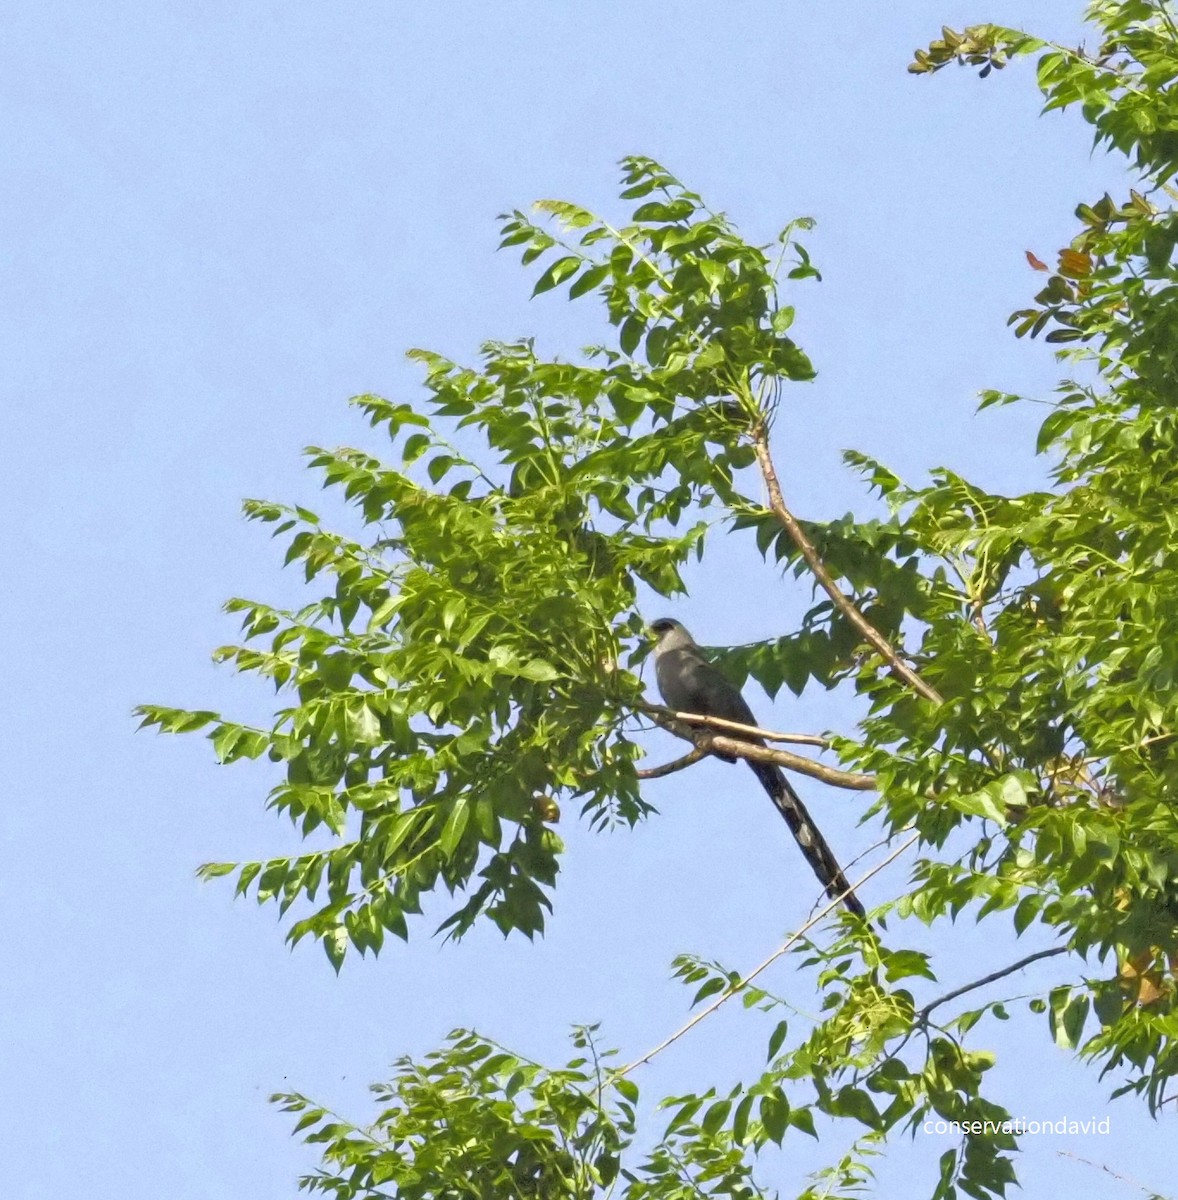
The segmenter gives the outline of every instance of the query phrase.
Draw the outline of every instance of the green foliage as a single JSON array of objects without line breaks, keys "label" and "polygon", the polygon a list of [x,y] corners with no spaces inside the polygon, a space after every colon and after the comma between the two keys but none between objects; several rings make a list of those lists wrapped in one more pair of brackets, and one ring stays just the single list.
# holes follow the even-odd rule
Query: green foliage
[{"label": "green foliage", "polygon": [[[995,1060],[986,1052],[965,1050],[951,1033],[924,1037],[924,1053],[907,1064],[900,1057],[916,1029],[909,992],[889,993],[877,983],[881,969],[889,980],[929,974],[926,961],[910,952],[890,954],[872,938],[864,946],[843,939],[831,953],[806,945],[800,970],[813,970],[830,1016],[794,1045],[787,1045],[789,1023],[779,1020],[768,1037],[769,1063],[752,1083],[664,1098],[654,1109],[642,1107],[632,1068],[610,1065],[616,1054],[595,1045],[596,1026],[574,1032],[579,1055],[562,1068],[550,1071],[472,1033],[459,1031],[420,1063],[402,1059],[392,1082],[373,1087],[380,1113],[369,1127],[360,1128],[295,1093],[272,1098],[299,1118],[294,1130],[322,1149],[324,1167],[301,1180],[301,1188],[347,1200],[394,1196],[403,1198],[508,1196],[588,1199],[617,1194],[629,1200],[697,1200],[701,1196],[754,1200],[770,1196],[754,1179],[754,1162],[770,1157],[792,1137],[818,1138],[818,1121],[850,1121],[863,1130],[843,1159],[819,1172],[803,1197],[855,1193],[871,1180],[869,1163],[893,1129],[915,1130],[929,1115],[963,1123],[990,1122],[996,1133],[967,1141],[943,1175],[969,1194],[983,1195],[1014,1179],[1007,1157],[1015,1139],[999,1128],[1010,1116],[980,1096],[981,1079]],[[707,976],[727,987],[738,981],[724,967],[682,960],[677,973],[690,985]],[[768,1013],[787,1003],[755,988],[740,988],[746,1007]],[[636,1143],[640,1120],[647,1131],[644,1152]]]},{"label": "green foliage", "polygon": [[[643,625],[635,604],[640,583],[667,597],[682,592],[681,568],[717,524],[748,535],[774,569],[829,579],[799,627],[770,642],[718,651],[732,677],[800,694],[813,685],[857,694],[865,718],[830,741],[843,765],[875,776],[879,795],[870,812],[891,836],[911,829],[923,851],[901,896],[875,910],[873,928],[842,917],[813,942],[794,938],[798,979],[815,987],[820,1011],[808,1015],[727,967],[682,956],[675,968],[700,1005],[736,997],[766,1024],[766,1064],[751,1082],[664,1099],[665,1127],[644,1159],[628,1158],[639,1115],[630,1071],[578,1061],[551,1072],[464,1034],[420,1065],[402,1062],[375,1126],[361,1132],[296,1097],[282,1098],[325,1149],[326,1170],[303,1185],[340,1196],[497,1196],[758,1197],[751,1165],[788,1139],[852,1130],[853,1145],[804,1195],[850,1195],[870,1181],[869,1157],[930,1116],[988,1129],[941,1156],[937,1200],[1005,1195],[1018,1142],[1004,1109],[983,1093],[993,1054],[973,1044],[990,1022],[1014,1019],[1004,997],[948,1008],[1002,972],[932,995],[938,965],[914,947],[888,944],[889,922],[937,922],[967,914],[1066,948],[1057,984],[1028,1004],[1047,1045],[1082,1054],[1157,1112],[1178,1069],[1178,426],[1178,217],[1167,182],[1178,166],[1178,29],[1160,1],[1108,0],[1089,7],[1100,49],[1067,49],[994,25],[944,31],[911,68],[926,75],[956,61],[989,71],[1035,53],[1047,108],[1077,107],[1100,143],[1125,155],[1141,173],[1143,190],[1078,206],[1078,235],[1063,250],[1032,305],[1011,317],[1016,334],[1055,343],[1067,371],[1038,439],[1053,468],[1049,491],[999,496],[942,467],[918,488],[858,452],[847,459],[883,501],[887,516],[789,523],[741,490],[788,383],[813,377],[777,282],[818,276],[789,226],[771,256],[649,159],[625,159],[622,197],[635,205],[621,226],[563,201],[503,216],[502,239],[539,272],[534,295],[558,290],[602,304],[613,336],[574,363],[542,358],[530,342],[488,344],[475,367],[419,350],[426,396],[413,406],[366,395],[356,401],[395,446],[393,465],[356,450],[312,450],[312,465],[359,510],[373,535],[364,543],[330,532],[307,510],[253,501],[246,514],[273,527],[322,596],[296,612],[238,599],[245,642],[217,653],[240,670],[272,679],[285,703],[267,729],[248,728],[210,712],[145,706],[144,722],[175,733],[205,728],[222,763],[265,754],[284,771],[269,804],[330,845],[295,858],[203,867],[285,911],[310,904],[288,935],[318,937],[337,970],[349,946],[379,952],[386,931],[404,937],[427,892],[462,893],[441,929],[457,937],[481,916],[530,936],[543,927],[562,847],[549,823],[573,799],[595,827],[647,817],[636,768]],[[896,667],[908,664],[926,687],[919,695]],[[1018,398],[988,391],[983,407]],[[865,619],[895,652],[864,635]]]},{"label": "green foliage", "polygon": [[596,1048],[593,1027],[573,1035],[580,1054],[563,1068],[553,1071],[518,1057],[472,1033],[459,1031],[420,1064],[402,1058],[393,1081],[372,1088],[381,1111],[372,1125],[360,1129],[295,1093],[272,1097],[284,1111],[300,1115],[295,1128],[307,1142],[322,1146],[324,1168],[300,1180],[300,1189],[345,1200],[374,1200],[394,1195],[404,1200],[515,1198],[519,1200],[582,1200],[614,1194],[629,1200],[683,1200],[708,1196],[755,1200],[765,1195],[754,1183],[746,1161],[710,1108],[699,1124],[679,1112],[655,1147],[642,1156],[632,1150],[639,1089],[631,1081],[611,1075],[604,1064],[615,1052]]},{"label": "green foliage", "polygon": [[1096,142],[1117,150],[1158,183],[1163,183],[1178,170],[1178,101],[1170,87],[1178,71],[1178,29],[1165,0],[1091,0],[1087,17],[1099,32],[1100,42],[1095,51],[1056,45],[1012,29],[991,24],[976,25],[959,32],[945,27],[941,37],[916,53],[908,71],[917,74],[932,73],[955,62],[979,67],[981,77],[1005,66],[1012,58],[1038,53],[1038,83],[1046,98],[1045,111],[1079,105],[1085,120],[1094,127]]},{"label": "green foliage", "polygon": [[[541,359],[530,343],[488,343],[476,368],[419,349],[409,356],[425,370],[426,397],[417,409],[369,395],[355,401],[399,448],[395,466],[355,449],[310,450],[311,464],[375,529],[368,545],[331,532],[308,510],[249,500],[245,513],[287,539],[286,563],[300,563],[308,583],[327,578],[326,594],[296,612],[236,598],[226,608],[243,616],[245,643],[219,649],[217,659],[270,680],[290,699],[268,730],[247,729],[210,713],[144,705],[143,722],[173,733],[208,727],[220,762],[266,754],[286,772],[268,801],[308,834],[322,827],[336,839],[331,849],[239,866],[236,886],[285,911],[301,900],[318,907],[291,925],[289,938],[317,937],[337,970],[348,946],[378,952],[387,931],[403,938],[424,894],[442,887],[466,899],[440,926],[457,937],[481,915],[530,936],[542,929],[563,843],[545,823],[543,798],[574,797],[595,826],[638,821],[651,810],[639,793],[633,763],[639,752],[625,725],[641,698],[639,681],[619,663],[644,653],[643,623],[633,604],[639,582],[668,597],[682,591],[680,568],[704,543],[703,509],[740,502],[734,474],[752,460],[744,434],[758,416],[749,389],[814,374],[806,357],[785,334],[788,316],[776,303],[774,275],[791,243],[783,233],[776,265],[656,164],[635,158],[625,162],[625,196],[640,200],[631,222],[618,230],[571,204],[541,203],[552,232],[517,212],[503,217],[503,245],[523,247],[524,262],[552,258],[535,291],[567,283],[571,295],[598,294],[617,333],[617,346],[592,348],[580,364]],[[461,454],[439,431],[446,425],[483,444],[481,463]],[[794,278],[816,275],[803,250],[795,247]],[[209,864],[204,877],[228,873],[230,864]]]},{"label": "green foliage", "polygon": [[429,1054],[421,1065],[402,1058],[392,1083],[372,1087],[381,1111],[371,1126],[361,1130],[294,1093],[272,1097],[285,1111],[300,1114],[296,1129],[308,1142],[321,1145],[325,1168],[300,1180],[301,1189],[349,1200],[397,1195],[405,1200],[434,1200],[441,1197],[584,1197],[611,1186],[619,1176],[621,1154],[633,1138],[636,1089],[633,1084],[607,1084],[590,1029],[576,1035],[577,1046],[592,1053],[592,1063],[581,1055],[563,1069],[551,1071],[502,1050],[473,1033],[456,1031],[442,1050]]}]

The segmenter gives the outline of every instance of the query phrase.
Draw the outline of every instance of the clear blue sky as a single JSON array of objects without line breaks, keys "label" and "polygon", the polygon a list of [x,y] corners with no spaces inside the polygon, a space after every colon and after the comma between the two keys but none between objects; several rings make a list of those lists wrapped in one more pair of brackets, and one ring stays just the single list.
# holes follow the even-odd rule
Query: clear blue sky
[{"label": "clear blue sky", "polygon": [[[780,823],[746,774],[714,763],[654,786],[663,815],[634,833],[594,837],[563,821],[570,848],[548,937],[536,946],[481,930],[455,948],[423,937],[334,975],[317,946],[288,951],[273,915],[192,878],[199,861],[283,854],[297,843],[262,807],[270,764],[218,769],[204,740],[136,735],[130,709],[145,700],[265,717],[271,697],[209,665],[209,652],[236,633],[218,607],[230,594],[285,601],[299,594],[277,548],[237,516],[242,496],[306,502],[332,513],[299,458],[306,443],[381,445],[343,402],[358,391],[412,397],[415,379],[400,354],[416,344],[468,358],[484,338],[535,334],[547,349],[579,346],[589,308],[527,299],[532,283],[511,256],[494,254],[496,212],[552,195],[616,211],[615,160],[633,151],[658,158],[759,239],[800,213],[820,220],[809,243],[826,281],[798,292],[798,335],[821,371],[817,383],[790,391],[775,439],[790,499],[805,516],[834,516],[863,500],[837,453],[857,446],[913,478],[939,462],[1011,491],[1041,483],[1030,410],[972,415],[980,387],[1046,392],[1055,376],[1049,348],[1015,342],[1003,322],[1038,286],[1022,251],[1047,257],[1071,235],[1073,206],[1122,181],[1120,164],[1089,152],[1088,132],[1074,116],[1039,117],[1030,69],[919,80],[904,74],[911,50],[948,25],[992,18],[1074,38],[1080,3],[914,0],[906,5],[492,0],[475,3],[213,0],[200,4],[13,0],[0,47],[4,296],[0,349],[5,662],[0,789],[0,1168],[6,1200],[287,1198],[311,1158],[264,1099],[273,1089],[301,1089],[359,1119],[370,1114],[364,1090],[398,1054],[424,1051],[465,1023],[535,1056],[561,1061],[570,1023],[603,1019],[606,1038],[637,1055],[680,1022],[688,995],[667,979],[673,954],[689,950],[742,967],[757,962],[808,912],[814,890]],[[1130,1188],[1057,1153],[1064,1150],[1165,1187],[1173,1171],[1172,1135],[1120,1100],[1110,1138],[1029,1138],[1020,1170],[1029,1195],[1129,1196]],[[730,538],[675,611],[707,643],[781,633],[808,595],[761,564],[750,542]],[[1003,1039],[994,1096],[1026,1116],[1102,1116],[1107,1088],[1049,1043],[1040,1018]],[[758,1070],[763,1033],[730,1013],[638,1078],[652,1092]],[[1016,955],[967,923],[942,934],[945,988]],[[812,730],[847,727],[854,713],[834,698],[751,698],[765,723]],[[880,1170],[880,1196],[928,1194],[939,1150],[920,1138]],[[873,839],[854,824],[863,798],[803,789],[844,858]],[[807,1168],[838,1153],[792,1141],[761,1173],[791,1195]],[[769,982],[806,1005],[784,962]],[[742,606],[722,605],[723,588],[739,577]],[[1067,978],[1057,959],[1038,978]]]}]

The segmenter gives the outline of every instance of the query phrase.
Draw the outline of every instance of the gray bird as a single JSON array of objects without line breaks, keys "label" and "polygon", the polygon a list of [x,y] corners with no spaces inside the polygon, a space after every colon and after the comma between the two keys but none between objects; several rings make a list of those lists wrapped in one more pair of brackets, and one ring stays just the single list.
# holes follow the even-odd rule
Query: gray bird
[{"label": "gray bird", "polygon": [[[700,648],[680,622],[665,617],[652,623],[650,629],[657,636],[654,652],[657,686],[665,704],[673,710],[714,717],[750,726],[758,726],[753,714],[737,687],[705,658]],[[865,910],[850,888],[839,863],[782,770],[775,764],[746,760],[788,825],[805,858],[831,899],[843,896],[843,902],[853,914],[863,918]],[[754,736],[719,730],[721,735],[763,746],[763,740]],[[713,751],[727,761],[735,761],[733,756]]]}]

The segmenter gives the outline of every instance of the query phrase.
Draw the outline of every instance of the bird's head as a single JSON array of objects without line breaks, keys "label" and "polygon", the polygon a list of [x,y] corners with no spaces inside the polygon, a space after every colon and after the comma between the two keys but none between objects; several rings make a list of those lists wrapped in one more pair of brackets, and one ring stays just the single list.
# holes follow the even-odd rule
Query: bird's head
[{"label": "bird's head", "polygon": [[685,646],[693,644],[693,640],[687,630],[679,621],[669,618],[660,618],[650,624],[649,629],[654,638],[657,649],[669,649],[680,645]]}]

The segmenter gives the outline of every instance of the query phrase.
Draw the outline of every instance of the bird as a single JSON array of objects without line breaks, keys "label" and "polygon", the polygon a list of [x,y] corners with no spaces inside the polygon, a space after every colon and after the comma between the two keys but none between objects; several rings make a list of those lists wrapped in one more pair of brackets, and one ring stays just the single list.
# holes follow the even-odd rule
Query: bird
[{"label": "bird", "polygon": [[[655,638],[654,652],[656,681],[664,703],[672,710],[717,718],[749,726],[759,725],[740,691],[716,666],[709,662],[686,628],[677,620],[662,617],[648,627]],[[832,900],[840,898],[848,910],[862,919],[866,910],[852,891],[838,861],[781,768],[775,764],[748,759],[748,763],[790,829],[808,863]],[[723,730],[726,737],[764,746],[763,739],[753,735]],[[736,757],[713,749],[712,753],[732,763]]]}]

